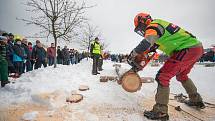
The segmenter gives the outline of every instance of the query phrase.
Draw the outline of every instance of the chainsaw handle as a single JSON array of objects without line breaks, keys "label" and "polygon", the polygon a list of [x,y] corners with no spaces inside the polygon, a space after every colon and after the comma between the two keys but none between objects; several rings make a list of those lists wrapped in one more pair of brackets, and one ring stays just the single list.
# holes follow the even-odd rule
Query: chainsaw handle
[{"label": "chainsaw handle", "polygon": [[149,63],[151,59],[155,56],[156,52],[155,51],[152,55],[145,59],[147,60],[143,60],[146,62],[142,65],[141,64],[142,68],[142,69]]}]

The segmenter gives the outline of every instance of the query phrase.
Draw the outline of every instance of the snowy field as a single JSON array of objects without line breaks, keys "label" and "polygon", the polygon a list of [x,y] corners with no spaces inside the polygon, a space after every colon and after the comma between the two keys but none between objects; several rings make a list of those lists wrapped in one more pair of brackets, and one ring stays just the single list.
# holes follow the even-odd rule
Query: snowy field
[{"label": "snowy field", "polygon": [[[32,120],[37,119],[37,121],[45,121],[45,118],[37,118],[43,115],[49,117],[51,121],[142,121],[147,119],[143,117],[143,111],[151,108],[154,103],[154,97],[156,90],[157,83],[143,83],[141,90],[135,93],[129,93],[123,90],[122,87],[112,80],[105,83],[99,82],[99,77],[103,75],[112,76],[116,76],[113,65],[114,63],[110,61],[104,61],[103,70],[100,75],[92,76],[91,71],[92,61],[83,60],[82,62],[76,65],[72,65],[68,66],[60,65],[57,68],[49,67],[36,70],[23,74],[20,78],[15,80],[11,79],[10,80],[16,82],[5,87],[0,89],[0,121],[6,121],[14,119],[18,121],[23,120]],[[214,89],[215,81],[215,67],[205,67],[202,65],[195,65],[190,75],[191,78],[197,86],[199,92],[205,101],[213,103],[215,102],[215,87]],[[185,114],[176,111],[170,107],[169,110],[170,120],[198,120]],[[206,111],[194,112],[195,116],[201,114],[201,118],[205,120],[215,120],[215,109],[206,109]],[[74,92],[82,94],[84,98],[81,102],[74,104],[66,103],[66,98]],[[147,66],[144,70],[140,72],[140,76],[149,76],[154,77],[161,66],[159,67],[155,67]],[[170,85],[172,93],[182,93],[186,94],[180,83],[173,78]],[[87,85],[90,89],[84,92],[78,91],[79,85]],[[14,107],[18,107],[16,112],[20,110],[20,114],[8,114]],[[128,70],[130,67],[126,64],[122,64],[122,71]],[[29,107],[35,104],[36,105],[47,107],[45,109]],[[62,113],[61,117],[56,119],[55,115]],[[25,111],[21,111],[21,109],[28,109]],[[7,118],[10,116],[14,118]]]}]

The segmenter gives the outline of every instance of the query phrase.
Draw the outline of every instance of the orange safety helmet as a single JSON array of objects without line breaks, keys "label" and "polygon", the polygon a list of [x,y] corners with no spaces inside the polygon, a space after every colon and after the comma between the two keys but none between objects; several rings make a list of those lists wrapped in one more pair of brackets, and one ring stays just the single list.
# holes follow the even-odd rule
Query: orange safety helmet
[{"label": "orange safety helmet", "polygon": [[136,15],[134,19],[134,23],[135,27],[134,31],[139,34],[139,35],[144,36],[144,33],[145,29],[147,26],[148,25],[151,23],[152,19],[150,15],[146,13],[140,13]]}]

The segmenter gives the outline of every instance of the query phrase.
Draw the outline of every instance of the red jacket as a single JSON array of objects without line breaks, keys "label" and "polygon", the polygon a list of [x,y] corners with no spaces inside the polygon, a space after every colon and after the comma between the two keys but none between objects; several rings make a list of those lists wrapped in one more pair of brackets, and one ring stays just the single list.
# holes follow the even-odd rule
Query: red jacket
[{"label": "red jacket", "polygon": [[47,49],[47,53],[48,57],[55,57],[56,50],[55,47],[50,47]]}]

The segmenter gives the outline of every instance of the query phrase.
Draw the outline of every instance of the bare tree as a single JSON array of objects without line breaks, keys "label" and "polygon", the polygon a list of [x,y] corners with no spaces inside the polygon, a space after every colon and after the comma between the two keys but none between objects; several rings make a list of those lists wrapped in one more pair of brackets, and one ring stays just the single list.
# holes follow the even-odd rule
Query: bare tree
[{"label": "bare tree", "polygon": [[[83,50],[87,50],[88,53],[91,53],[89,52],[90,50],[90,46],[92,41],[97,37],[101,40],[102,40],[101,37],[102,39],[102,34],[98,27],[99,26],[94,26],[88,23],[86,23],[85,27],[82,27],[84,28],[80,31],[83,33],[81,33],[79,38],[80,42],[79,40],[78,42]],[[109,45],[105,43],[106,42],[101,42],[102,49],[104,49]]]},{"label": "bare tree", "polygon": [[[33,24],[40,27],[41,29],[40,34],[45,34],[48,38],[49,36],[53,37],[55,44],[55,48],[56,50],[58,40],[61,40],[70,41],[73,36],[77,36],[76,30],[81,24],[82,23],[87,20],[85,17],[84,13],[86,12],[86,9],[93,7],[91,6],[87,6],[85,2],[86,1],[79,2],[81,1],[78,2],[74,0],[28,0],[26,4],[30,9],[26,11],[28,11],[32,13],[31,19],[30,20],[24,19],[20,19],[26,22],[28,24]],[[55,62],[54,67],[56,67],[56,52],[55,55]]]},{"label": "bare tree", "polygon": [[81,31],[82,33],[80,35],[80,41],[77,42],[80,44],[80,45],[82,49],[87,50],[88,50],[89,53],[90,44],[95,38],[96,37],[100,37],[101,35],[101,31],[100,33],[97,26],[93,26],[88,23],[86,23],[86,24]]}]

